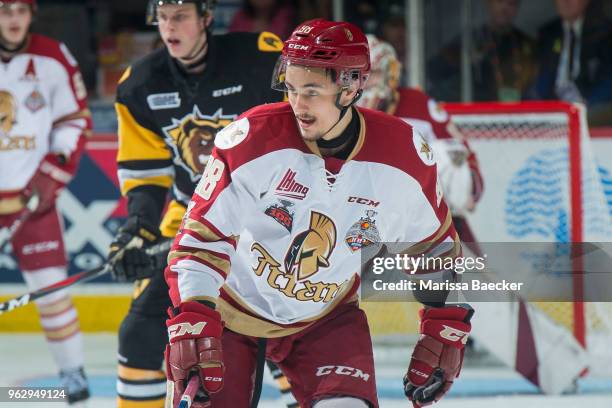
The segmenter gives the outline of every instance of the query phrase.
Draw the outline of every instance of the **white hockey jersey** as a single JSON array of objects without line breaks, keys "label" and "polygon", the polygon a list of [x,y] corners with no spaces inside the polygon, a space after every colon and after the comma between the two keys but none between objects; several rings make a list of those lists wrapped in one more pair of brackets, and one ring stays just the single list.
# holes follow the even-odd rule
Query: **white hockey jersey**
[{"label": "white hockey jersey", "polygon": [[[37,169],[43,157],[49,153],[62,154],[69,162],[82,145],[81,137],[90,127],[90,117],[86,104],[87,93],[75,60],[64,44],[40,35],[32,34],[25,48],[7,62],[0,61],[0,193],[8,193],[21,190],[25,187]],[[67,165],[68,172],[74,169]]]},{"label": "white hockey jersey", "polygon": [[415,255],[435,250],[437,246],[450,247],[449,256],[457,255],[460,249],[458,239],[436,178],[435,160],[427,142],[407,124],[395,117],[365,109],[359,110],[360,132],[355,148],[346,161],[322,157],[315,143],[304,142],[299,133],[289,103],[277,103],[258,107],[246,113],[218,134],[215,149],[192,199],[170,254],[166,277],[174,305],[189,300],[212,300],[216,302],[227,327],[237,332],[252,336],[275,337],[297,332],[328,313],[341,303],[354,300],[360,283],[360,251],[365,247],[382,242],[412,242]]}]

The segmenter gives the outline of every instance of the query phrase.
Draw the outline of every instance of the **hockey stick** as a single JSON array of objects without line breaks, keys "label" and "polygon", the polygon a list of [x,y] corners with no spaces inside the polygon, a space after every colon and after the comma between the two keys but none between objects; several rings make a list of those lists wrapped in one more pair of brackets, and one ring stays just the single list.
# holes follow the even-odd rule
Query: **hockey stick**
[{"label": "hockey stick", "polygon": [[0,232],[0,253],[3,250],[5,245],[12,239],[23,224],[26,221],[39,205],[39,197],[37,194],[33,194],[28,200],[24,208],[18,218],[16,218],[10,226],[3,228]]},{"label": "hockey stick", "polygon": [[[135,245],[129,244],[117,253],[113,259],[101,266],[88,271],[80,272],[52,285],[40,289],[8,300],[4,302],[0,303],[0,315],[26,305],[38,299],[50,294],[69,287],[76,284],[88,281],[108,273],[111,269],[114,262],[120,258],[125,250]],[[150,256],[156,256],[169,250],[172,244],[173,240],[167,240],[146,249],[146,253]]]},{"label": "hockey stick", "polygon": [[199,386],[199,375],[193,375],[189,381],[187,386],[177,408],[191,408],[194,399],[197,393]]}]

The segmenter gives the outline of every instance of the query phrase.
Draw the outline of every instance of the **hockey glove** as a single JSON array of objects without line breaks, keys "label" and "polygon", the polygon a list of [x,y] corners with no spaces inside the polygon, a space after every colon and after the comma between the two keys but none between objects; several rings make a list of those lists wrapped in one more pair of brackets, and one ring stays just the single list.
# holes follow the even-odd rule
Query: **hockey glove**
[{"label": "hockey glove", "polygon": [[414,349],[407,373],[404,378],[404,392],[415,408],[429,405],[439,400],[451,387],[455,377],[459,375],[462,365],[464,348],[471,328],[470,320],[474,311],[468,304],[459,304],[438,308],[421,309],[419,313],[421,321],[420,328],[421,336]]},{"label": "hockey glove", "polygon": [[220,314],[211,308],[194,301],[190,301],[181,304],[177,314],[170,311],[171,318],[166,322],[168,328],[169,342],[165,351],[166,371],[170,385],[169,393],[173,402],[173,406],[177,406],[184,392],[191,375],[198,375],[202,388],[198,392],[191,408],[207,408],[211,406],[208,394],[220,391],[223,386],[223,380],[224,370],[221,338],[223,327]]},{"label": "hockey glove", "polygon": [[27,202],[32,195],[38,195],[39,203],[32,213],[43,213],[53,206],[60,192],[69,182],[72,178],[72,174],[63,168],[65,161],[64,157],[52,154],[48,154],[42,160],[37,170],[26,187],[23,192],[23,201]]},{"label": "hockey glove", "polygon": [[130,217],[120,229],[115,239],[111,244],[108,257],[111,267],[111,273],[114,279],[121,281],[130,281],[147,278],[153,275],[156,269],[155,261],[145,252],[146,248],[156,243],[160,238],[160,233],[158,228],[138,217]]}]

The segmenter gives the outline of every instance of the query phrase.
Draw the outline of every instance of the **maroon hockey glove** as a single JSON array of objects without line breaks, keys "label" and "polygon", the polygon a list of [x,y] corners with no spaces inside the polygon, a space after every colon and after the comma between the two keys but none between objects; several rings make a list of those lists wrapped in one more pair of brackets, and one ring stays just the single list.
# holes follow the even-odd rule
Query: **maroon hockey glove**
[{"label": "maroon hockey glove", "polygon": [[178,314],[170,313],[171,318],[166,322],[168,329],[170,343],[166,348],[165,354],[167,377],[173,384],[172,394],[173,407],[177,406],[184,392],[191,375],[199,375],[202,389],[198,393],[191,408],[210,408],[210,403],[207,394],[220,391],[223,385],[223,378],[224,370],[221,341],[223,326],[219,312],[195,301],[181,303]]},{"label": "maroon hockey glove", "polygon": [[72,177],[72,174],[63,168],[63,157],[51,154],[47,154],[42,160],[37,171],[33,176],[23,192],[24,201],[26,201],[34,194],[39,195],[39,206],[33,211],[36,213],[43,213],[51,207],[54,203],[62,189],[68,184]]},{"label": "maroon hockey glove", "polygon": [[407,373],[404,378],[404,392],[415,408],[429,405],[439,400],[451,387],[455,377],[459,375],[462,365],[464,348],[471,328],[470,320],[474,311],[468,304],[458,304],[441,308],[422,309],[419,313],[421,321],[420,330],[421,336],[414,349]]}]

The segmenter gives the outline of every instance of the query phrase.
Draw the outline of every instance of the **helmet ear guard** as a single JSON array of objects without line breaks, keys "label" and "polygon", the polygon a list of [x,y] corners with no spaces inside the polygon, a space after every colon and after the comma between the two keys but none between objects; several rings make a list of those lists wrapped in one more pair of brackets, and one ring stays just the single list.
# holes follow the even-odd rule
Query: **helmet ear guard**
[{"label": "helmet ear guard", "polygon": [[195,4],[197,10],[201,17],[204,17],[206,14],[211,12],[216,7],[217,0],[149,0],[147,5],[146,18],[146,25],[158,25],[157,16],[157,8],[166,4],[182,5],[185,4]]}]

